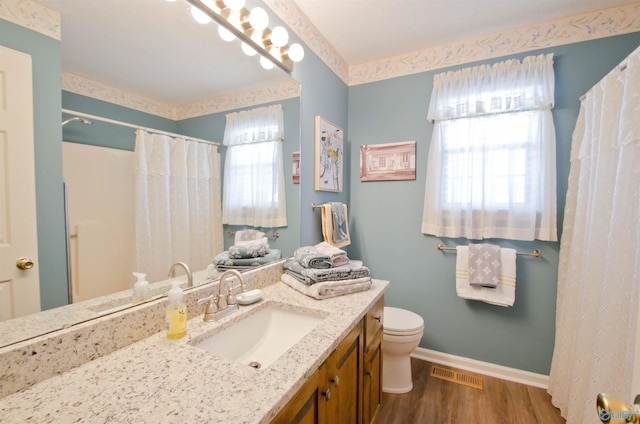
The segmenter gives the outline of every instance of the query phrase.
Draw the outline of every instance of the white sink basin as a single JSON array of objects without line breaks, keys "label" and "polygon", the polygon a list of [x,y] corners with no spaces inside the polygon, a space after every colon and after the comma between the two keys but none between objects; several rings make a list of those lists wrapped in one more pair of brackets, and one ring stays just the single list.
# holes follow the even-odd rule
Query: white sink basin
[{"label": "white sink basin", "polygon": [[237,322],[200,342],[193,345],[199,348],[209,352],[240,363],[258,368],[266,368],[310,332],[325,318],[326,314],[319,311],[309,312],[302,312],[274,305],[269,305],[252,314],[245,317],[240,316]]}]

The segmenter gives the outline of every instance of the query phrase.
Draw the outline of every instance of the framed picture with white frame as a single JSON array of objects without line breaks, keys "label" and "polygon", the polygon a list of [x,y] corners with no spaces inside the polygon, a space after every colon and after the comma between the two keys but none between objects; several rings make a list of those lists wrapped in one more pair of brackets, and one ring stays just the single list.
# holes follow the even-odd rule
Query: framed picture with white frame
[{"label": "framed picture with white frame", "polygon": [[343,142],[344,132],[341,128],[325,119],[320,116],[315,116],[315,190],[324,191],[341,192],[343,189]]}]

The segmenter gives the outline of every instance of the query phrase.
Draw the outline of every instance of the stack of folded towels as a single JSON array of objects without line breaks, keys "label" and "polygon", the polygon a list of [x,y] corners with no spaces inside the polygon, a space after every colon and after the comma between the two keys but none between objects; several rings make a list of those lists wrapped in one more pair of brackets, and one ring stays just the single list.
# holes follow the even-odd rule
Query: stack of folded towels
[{"label": "stack of folded towels", "polygon": [[234,240],[234,245],[227,250],[219,254],[212,260],[212,264],[219,270],[234,269],[247,269],[253,267],[270,263],[278,260],[282,257],[280,250],[270,248],[265,233],[260,231],[251,229],[252,230],[241,230],[236,232]]},{"label": "stack of folded towels", "polygon": [[326,241],[313,246],[301,247],[294,252],[294,256],[284,263],[285,271],[281,278],[284,283],[297,290],[311,297],[318,299],[323,299],[370,289],[372,282],[369,269],[358,263],[349,260],[345,251],[330,245]]}]

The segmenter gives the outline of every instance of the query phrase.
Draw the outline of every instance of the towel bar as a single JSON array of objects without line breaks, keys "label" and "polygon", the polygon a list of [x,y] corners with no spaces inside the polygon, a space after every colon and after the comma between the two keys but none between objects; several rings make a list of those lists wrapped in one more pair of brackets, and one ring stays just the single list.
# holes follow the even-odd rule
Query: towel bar
[{"label": "towel bar", "polygon": [[[264,238],[265,237],[270,238],[279,238],[279,233],[277,232],[273,234],[265,234]],[[236,230],[230,230],[229,229],[228,234],[232,236],[236,234]]]},{"label": "towel bar", "polygon": [[324,206],[322,205],[317,205],[313,203],[312,204],[311,206],[313,211],[314,210],[317,208],[321,208]]},{"label": "towel bar", "polygon": [[[538,249],[534,249],[532,253],[524,252],[516,252],[517,255],[522,256],[530,256],[536,258],[540,258],[541,256],[541,251]],[[456,249],[457,248],[452,248],[446,247],[441,243],[437,244],[437,249],[441,251],[455,251]]]}]

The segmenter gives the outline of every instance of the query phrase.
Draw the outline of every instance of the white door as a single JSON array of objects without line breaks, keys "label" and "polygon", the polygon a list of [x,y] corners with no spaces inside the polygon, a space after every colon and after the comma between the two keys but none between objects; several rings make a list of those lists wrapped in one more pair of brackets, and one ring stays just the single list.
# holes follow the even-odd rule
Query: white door
[{"label": "white door", "polygon": [[40,311],[40,299],[37,250],[37,233],[35,199],[34,149],[32,78],[32,63],[29,55],[0,46],[0,321]]}]

